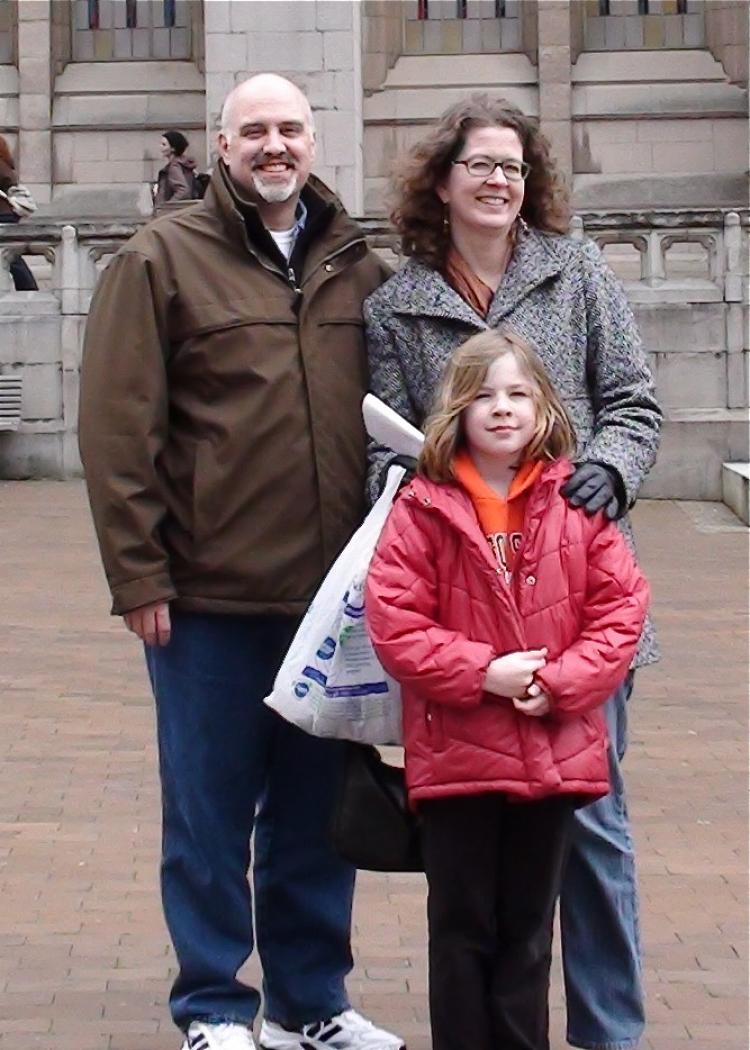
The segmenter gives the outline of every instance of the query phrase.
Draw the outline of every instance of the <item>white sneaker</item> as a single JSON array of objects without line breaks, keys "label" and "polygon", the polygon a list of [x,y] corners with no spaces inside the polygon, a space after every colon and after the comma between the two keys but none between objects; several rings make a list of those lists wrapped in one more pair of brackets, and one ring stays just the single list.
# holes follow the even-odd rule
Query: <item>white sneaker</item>
[{"label": "white sneaker", "polygon": [[274,1022],[264,1020],[260,1032],[260,1050],[406,1050],[403,1039],[376,1026],[351,1008],[333,1017],[305,1025],[299,1030],[290,1030]]},{"label": "white sneaker", "polygon": [[182,1050],[256,1050],[256,1045],[249,1029],[245,1025],[234,1023],[212,1023],[197,1021],[193,1021],[189,1026]]}]

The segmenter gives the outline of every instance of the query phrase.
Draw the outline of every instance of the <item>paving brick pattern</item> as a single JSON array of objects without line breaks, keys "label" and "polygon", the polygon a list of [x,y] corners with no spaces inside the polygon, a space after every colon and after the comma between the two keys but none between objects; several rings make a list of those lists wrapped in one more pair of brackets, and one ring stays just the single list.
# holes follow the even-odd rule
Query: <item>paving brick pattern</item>
[{"label": "paving brick pattern", "polygon": [[[80,483],[5,483],[0,491],[0,1050],[176,1050],[180,1043],[164,1003],[174,965],[158,902],[159,807],[151,704],[138,645],[107,612],[107,599]],[[640,505],[636,516],[643,558],[652,580],[665,658],[660,667],[641,672],[631,710],[631,742],[627,767],[640,862],[649,1028],[642,1050],[747,1050],[747,814],[745,796],[747,761],[747,533],[719,506],[649,502]],[[407,1037],[410,1050],[429,1050],[426,989],[424,888],[421,876],[364,876],[359,881],[355,921],[356,968],[350,986],[356,1006]],[[566,1046],[557,959],[552,1000],[552,1046],[559,1050]],[[247,976],[258,979],[253,962]]]}]

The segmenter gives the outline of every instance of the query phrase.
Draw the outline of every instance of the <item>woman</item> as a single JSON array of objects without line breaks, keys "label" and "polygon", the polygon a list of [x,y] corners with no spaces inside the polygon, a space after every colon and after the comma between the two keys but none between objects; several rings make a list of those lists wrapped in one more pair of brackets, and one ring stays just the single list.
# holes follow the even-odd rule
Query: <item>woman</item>
[{"label": "woman", "polygon": [[[15,212],[6,195],[11,187],[17,185],[18,179],[12,153],[5,138],[0,134],[0,223],[16,223],[20,222],[20,216]],[[9,265],[9,269],[16,291],[38,290],[38,285],[25,260],[19,255],[14,258]]]},{"label": "woman", "polygon": [[194,188],[196,163],[192,158],[185,156],[189,143],[186,137],[178,130],[166,130],[160,140],[160,153],[167,163],[158,173],[154,202],[155,208],[169,201],[181,201],[194,199]]},{"label": "woman", "polygon": [[[430,410],[445,365],[457,346],[474,333],[502,325],[521,334],[539,354],[575,425],[579,445],[575,471],[562,494],[589,515],[602,509],[612,519],[625,515],[656,455],[661,416],[640,338],[622,288],[593,242],[568,238],[569,200],[546,143],[535,122],[504,100],[476,94],[446,110],[431,133],[406,155],[395,176],[392,220],[409,261],[365,302],[365,313],[372,391],[411,422],[420,427]],[[636,1047],[644,1025],[638,917],[633,850],[619,765],[625,750],[626,701],[632,689],[632,673],[605,705],[610,741],[611,795],[577,812],[571,852],[560,900],[569,1043],[586,1048]],[[651,626],[647,623],[634,666],[652,662],[658,657]],[[389,454],[383,449],[373,455],[373,490]],[[623,520],[623,532],[631,539],[630,526]]]}]

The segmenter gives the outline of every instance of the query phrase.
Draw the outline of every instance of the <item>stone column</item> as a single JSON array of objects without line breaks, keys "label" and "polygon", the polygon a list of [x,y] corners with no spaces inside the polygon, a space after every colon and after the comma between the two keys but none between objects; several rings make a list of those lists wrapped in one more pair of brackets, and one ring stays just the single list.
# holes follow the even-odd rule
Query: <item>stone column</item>
[{"label": "stone column", "polygon": [[210,151],[214,153],[222,101],[234,84],[258,72],[274,72],[288,77],[304,90],[313,108],[317,135],[317,160],[313,171],[338,193],[351,213],[361,214],[363,206],[363,157],[361,12],[359,0],[275,0],[274,4],[261,0],[213,0],[205,5],[207,131]]},{"label": "stone column", "polygon": [[573,165],[572,156],[572,94],[571,71],[571,21],[570,0],[537,0],[538,36],[539,114],[542,130],[551,142],[554,154],[562,173],[572,186]]},{"label": "stone column", "polygon": [[52,142],[51,123],[52,101],[51,40],[51,0],[23,0],[18,6],[19,135],[17,157],[19,176],[24,185],[28,186],[39,204],[51,201],[52,177]]}]

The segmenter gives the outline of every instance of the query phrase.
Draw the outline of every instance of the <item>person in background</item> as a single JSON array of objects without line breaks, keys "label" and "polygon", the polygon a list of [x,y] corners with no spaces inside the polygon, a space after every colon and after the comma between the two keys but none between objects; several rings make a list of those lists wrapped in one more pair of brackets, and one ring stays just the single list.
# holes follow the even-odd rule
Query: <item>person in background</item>
[{"label": "person in background", "polygon": [[[457,103],[440,117],[431,133],[402,158],[395,180],[392,219],[409,261],[364,304],[372,391],[418,428],[429,412],[445,366],[458,345],[473,333],[508,325],[534,347],[572,419],[578,440],[573,472],[561,492],[582,513],[616,519],[631,544],[633,535],[626,516],[656,456],[662,419],[650,370],[633,315],[622,287],[593,241],[568,237],[570,210],[568,193],[537,123],[505,100],[477,93]],[[626,745],[627,702],[633,686],[632,672],[613,692],[605,707],[610,739],[610,794],[575,813],[570,854],[561,890],[561,922],[569,1043],[587,1050],[624,1050],[637,1046],[645,1024],[635,862],[621,767]],[[647,621],[633,667],[654,662],[659,657],[651,623]],[[371,494],[375,493],[388,453],[374,453],[371,474]]]},{"label": "person in background", "polygon": [[[18,182],[14,159],[6,139],[0,134],[0,223],[7,224],[20,222],[20,217],[11,205],[6,195],[8,190]],[[11,261],[9,269],[16,291],[25,291],[38,290],[38,285],[27,263],[21,256],[17,256]]]},{"label": "person in background", "polygon": [[185,155],[189,144],[188,140],[179,130],[166,130],[160,139],[160,152],[166,163],[158,173],[153,206],[157,207],[171,201],[180,201],[191,200],[195,198],[194,184],[195,180],[196,163],[192,158]]}]

